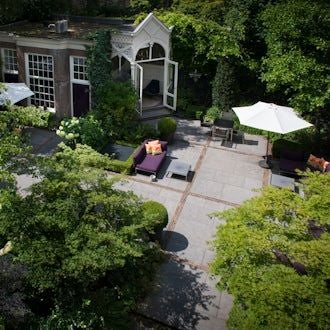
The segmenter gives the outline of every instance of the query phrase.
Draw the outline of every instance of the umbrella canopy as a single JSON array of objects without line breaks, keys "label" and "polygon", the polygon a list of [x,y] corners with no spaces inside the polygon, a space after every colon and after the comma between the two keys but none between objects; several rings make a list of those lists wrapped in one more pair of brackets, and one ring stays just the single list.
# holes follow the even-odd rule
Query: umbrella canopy
[{"label": "umbrella canopy", "polygon": [[0,93],[0,105],[1,105],[5,104],[8,100],[11,104],[14,104],[20,101],[33,95],[35,95],[34,94],[25,83],[4,83],[5,87],[5,90]]},{"label": "umbrella canopy", "polygon": [[292,108],[281,106],[272,103],[258,102],[252,106],[236,107],[232,108],[238,117],[241,124],[247,126],[267,131],[283,134],[313,126],[313,125],[304,120],[297,115]]}]

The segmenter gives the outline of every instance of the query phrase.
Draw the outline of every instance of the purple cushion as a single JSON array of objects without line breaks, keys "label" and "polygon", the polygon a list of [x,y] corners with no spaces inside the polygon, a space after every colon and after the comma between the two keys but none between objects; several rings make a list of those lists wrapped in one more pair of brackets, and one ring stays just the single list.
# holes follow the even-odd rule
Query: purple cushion
[{"label": "purple cushion", "polygon": [[143,161],[139,164],[137,164],[136,168],[147,172],[157,172],[166,156],[166,152],[164,150],[161,154],[155,155],[147,154]]}]

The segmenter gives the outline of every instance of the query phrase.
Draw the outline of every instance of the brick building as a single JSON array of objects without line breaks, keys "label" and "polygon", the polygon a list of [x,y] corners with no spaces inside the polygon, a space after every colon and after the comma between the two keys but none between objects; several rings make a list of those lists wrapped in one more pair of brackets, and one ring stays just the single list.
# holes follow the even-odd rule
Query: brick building
[{"label": "brick building", "polygon": [[176,108],[178,64],[170,60],[170,45],[171,28],[168,28],[151,13],[137,26],[119,19],[106,19],[79,17],[71,17],[67,20],[58,21],[53,24],[47,24],[22,22],[0,27],[0,54],[2,65],[1,79],[5,82],[25,82],[35,94],[27,102],[54,112],[57,117],[79,116],[90,110],[90,84],[87,77],[86,56],[86,47],[92,42],[85,38],[89,33],[109,27],[113,28],[112,39],[112,54],[108,54],[113,63],[113,75],[122,79],[130,79],[136,88],[139,98],[138,112],[142,115],[145,96],[142,90],[153,80],[158,81],[160,88],[157,96],[161,105],[174,110]]}]

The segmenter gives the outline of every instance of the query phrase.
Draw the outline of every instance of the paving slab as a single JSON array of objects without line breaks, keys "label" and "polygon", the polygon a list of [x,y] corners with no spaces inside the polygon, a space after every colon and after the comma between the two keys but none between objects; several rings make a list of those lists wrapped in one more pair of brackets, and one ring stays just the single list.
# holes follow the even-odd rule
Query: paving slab
[{"label": "paving slab", "polygon": [[[165,250],[175,253],[180,258],[192,261],[196,264],[207,267],[211,256],[214,255],[212,251],[212,247],[209,242],[214,238],[217,226],[222,222],[216,218],[209,215],[216,211],[220,211],[225,209],[225,205],[217,202],[206,200],[200,197],[188,196],[175,226],[174,233],[177,235],[170,234]],[[180,235],[186,240],[186,244],[177,245],[177,236]]]},{"label": "paving slab", "polygon": [[153,319],[160,321],[177,329],[198,329],[203,330],[207,329],[218,330],[226,329],[225,321],[228,316],[228,311],[231,307],[231,302],[221,305],[222,293],[215,288],[215,280],[209,277],[206,272],[178,262],[174,260],[168,260],[162,266],[155,279],[154,284],[155,290],[139,308],[139,312]]}]

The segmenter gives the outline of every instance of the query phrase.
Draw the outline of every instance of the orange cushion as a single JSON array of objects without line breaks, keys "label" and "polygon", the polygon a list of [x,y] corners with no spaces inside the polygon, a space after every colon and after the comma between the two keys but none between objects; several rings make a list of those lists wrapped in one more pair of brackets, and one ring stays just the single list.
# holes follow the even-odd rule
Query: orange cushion
[{"label": "orange cushion", "polygon": [[155,155],[160,154],[162,153],[161,144],[155,144],[153,145],[152,146],[152,154]]},{"label": "orange cushion", "polygon": [[323,171],[324,167],[325,160],[323,158],[319,158],[311,154],[310,155],[307,162],[310,166],[321,171]]},{"label": "orange cushion", "polygon": [[146,145],[145,143],[146,152],[147,154],[151,154],[152,152],[152,144],[147,143]]},{"label": "orange cushion", "polygon": [[161,142],[158,140],[152,140],[154,141],[149,141],[148,144],[153,145],[158,144]]}]

